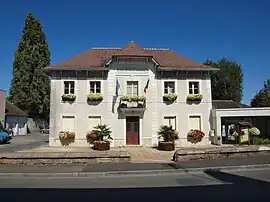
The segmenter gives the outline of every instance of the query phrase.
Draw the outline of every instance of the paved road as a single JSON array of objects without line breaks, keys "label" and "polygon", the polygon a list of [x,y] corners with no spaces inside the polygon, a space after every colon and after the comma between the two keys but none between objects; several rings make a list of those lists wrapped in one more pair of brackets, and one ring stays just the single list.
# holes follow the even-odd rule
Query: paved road
[{"label": "paved road", "polygon": [[[239,171],[223,172],[211,170],[195,174],[161,175],[152,176],[144,175],[134,177],[126,175],[110,177],[53,177],[49,178],[17,177],[0,177],[0,188],[12,188],[8,190],[0,189],[1,199],[10,201],[13,200],[17,201],[31,198],[34,201],[44,201],[50,199],[50,201],[79,200],[90,199],[94,201],[114,200],[119,201],[168,201],[172,200],[183,201],[245,201],[249,201],[254,200],[259,201],[263,199],[269,201],[270,197],[269,193],[270,183],[270,169],[266,170],[259,170]],[[36,190],[28,188],[49,188],[51,189]],[[29,189],[16,190],[13,188],[27,188]],[[55,190],[53,188],[62,188]],[[14,194],[10,194],[13,190]]]},{"label": "paved road", "polygon": [[9,144],[0,144],[0,153],[3,152],[9,152],[20,151],[35,148],[44,145],[49,144],[45,142],[48,140],[48,134],[33,133],[28,135],[22,136],[16,136],[11,140]]}]

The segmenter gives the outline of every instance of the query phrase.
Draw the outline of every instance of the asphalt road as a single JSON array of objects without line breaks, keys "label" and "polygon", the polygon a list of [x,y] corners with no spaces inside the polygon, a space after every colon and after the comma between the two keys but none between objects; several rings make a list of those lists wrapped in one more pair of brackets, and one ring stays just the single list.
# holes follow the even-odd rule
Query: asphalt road
[{"label": "asphalt road", "polygon": [[[237,171],[223,172],[212,170],[194,174],[180,174],[169,175],[171,174],[151,176],[146,175],[136,176],[123,175],[111,177],[53,177],[49,178],[35,177],[0,177],[0,188],[10,188],[8,189],[0,189],[1,200],[6,201],[18,201],[26,199],[34,201],[47,201],[45,200],[56,201],[88,200],[97,201],[111,200],[120,201],[168,201],[172,200],[183,201],[241,201],[262,200],[269,201],[270,197],[269,193],[270,183],[270,169],[260,170],[253,170],[246,171]],[[23,189],[14,189],[16,188],[25,188]]]},{"label": "asphalt road", "polygon": [[9,144],[0,144],[0,153],[6,152],[10,152],[26,150],[38,147],[44,145],[49,144],[45,142],[48,141],[48,134],[33,133],[28,135],[22,136],[14,136],[12,140],[11,140]]}]

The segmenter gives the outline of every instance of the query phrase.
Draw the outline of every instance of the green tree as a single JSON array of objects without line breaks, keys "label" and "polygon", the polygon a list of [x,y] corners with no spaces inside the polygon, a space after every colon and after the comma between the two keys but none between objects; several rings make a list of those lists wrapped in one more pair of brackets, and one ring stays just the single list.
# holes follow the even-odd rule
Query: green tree
[{"label": "green tree", "polygon": [[9,100],[18,107],[28,113],[29,116],[33,118],[43,118],[48,119],[49,115],[50,84],[50,80],[48,76],[43,72],[43,68],[50,65],[50,52],[48,47],[48,43],[45,36],[42,26],[39,20],[34,17],[32,13],[28,13],[26,17],[21,37],[18,44],[17,50],[15,51],[13,65],[13,77],[11,83],[10,93]]},{"label": "green tree", "polygon": [[230,60],[224,57],[215,62],[207,59],[204,63],[206,65],[220,69],[220,71],[212,73],[211,76],[212,98],[214,100],[233,100],[237,102],[241,102],[243,95],[243,75],[241,65],[236,62],[237,61]]},{"label": "green tree", "polygon": [[254,107],[270,107],[270,79],[268,79],[268,80],[264,82],[264,86],[254,97],[251,101],[251,106]]}]

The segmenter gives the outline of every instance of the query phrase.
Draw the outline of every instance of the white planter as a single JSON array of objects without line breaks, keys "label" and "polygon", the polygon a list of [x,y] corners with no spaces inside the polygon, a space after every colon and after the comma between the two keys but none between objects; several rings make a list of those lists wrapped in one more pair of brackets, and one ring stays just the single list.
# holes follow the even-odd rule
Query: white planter
[{"label": "white planter", "polygon": [[127,104],[127,108],[131,108],[138,107],[138,103],[136,102],[128,102]]}]

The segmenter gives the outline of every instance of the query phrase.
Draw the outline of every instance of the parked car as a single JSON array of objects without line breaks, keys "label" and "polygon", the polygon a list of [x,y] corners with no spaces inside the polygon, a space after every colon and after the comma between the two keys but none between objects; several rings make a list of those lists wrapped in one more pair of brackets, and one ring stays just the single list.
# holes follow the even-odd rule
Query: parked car
[{"label": "parked car", "polygon": [[49,129],[40,129],[40,133],[43,134],[49,134]]},{"label": "parked car", "polygon": [[0,142],[1,144],[9,142],[11,140],[11,136],[6,132],[4,130],[0,130]]}]

